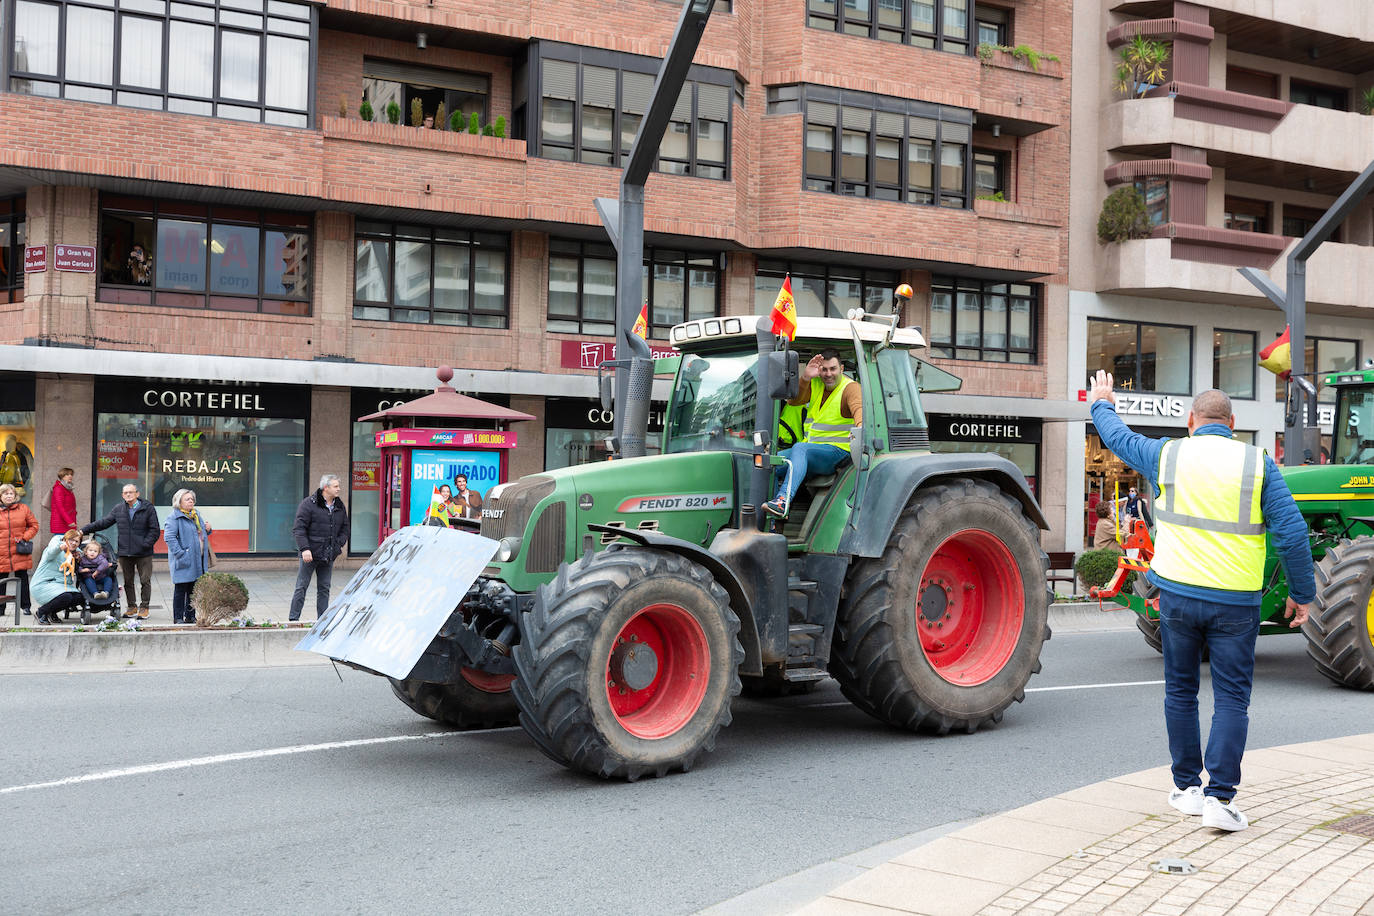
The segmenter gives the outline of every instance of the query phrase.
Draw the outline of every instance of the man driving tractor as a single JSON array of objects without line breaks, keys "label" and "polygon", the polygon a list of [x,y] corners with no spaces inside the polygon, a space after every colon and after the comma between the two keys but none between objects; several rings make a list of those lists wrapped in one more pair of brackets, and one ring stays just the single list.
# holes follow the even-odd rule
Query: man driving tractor
[{"label": "man driving tractor", "polygon": [[787,402],[789,407],[806,406],[801,442],[778,453],[788,462],[778,468],[779,488],[774,498],[764,504],[764,510],[775,517],[784,518],[797,491],[806,478],[829,475],[850,458],[850,430],[862,423],[862,397],[860,384],[844,375],[838,350],[827,347],[812,357],[800,371],[801,386],[797,396]]}]

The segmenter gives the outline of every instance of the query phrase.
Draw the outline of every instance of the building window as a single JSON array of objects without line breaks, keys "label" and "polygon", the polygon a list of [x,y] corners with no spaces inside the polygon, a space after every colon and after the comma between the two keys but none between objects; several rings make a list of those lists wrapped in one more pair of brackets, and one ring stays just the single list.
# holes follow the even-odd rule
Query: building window
[{"label": "building window", "polygon": [[[1356,370],[1360,365],[1360,345],[1358,340],[1307,337],[1304,357],[1305,374],[1312,378],[1318,390],[1318,400],[1322,403],[1335,403],[1337,389],[1323,385],[1324,376],[1331,373]],[[1282,401],[1285,396],[1286,380],[1276,377],[1276,399]]]},{"label": "building window", "polygon": [[19,0],[15,5],[9,89],[23,93],[306,128],[310,120],[316,28],[310,4],[273,0],[196,0],[167,4],[162,0],[91,0],[91,4]]},{"label": "building window", "polygon": [[101,198],[99,300],[107,302],[306,316],[311,314],[311,215],[107,195]]},{"label": "building window", "polygon": [[1090,376],[1100,369],[1113,374],[1116,387],[1130,391],[1186,395],[1191,393],[1192,328],[1187,327],[1089,318],[1086,367]]},{"label": "building window", "polygon": [[[617,266],[614,249],[603,244],[551,239],[549,243],[549,304],[547,329],[551,332],[614,335]],[[643,297],[649,306],[650,337],[666,340],[672,327],[686,321],[720,314],[722,255],[645,247]]]},{"label": "building window", "polygon": [[[1282,235],[1293,238],[1303,238],[1310,232],[1325,213],[1322,209],[1302,207],[1287,203],[1283,204]],[[1336,243],[1340,241],[1343,227],[1338,227],[1329,240]]]},{"label": "building window", "polygon": [[897,271],[856,268],[815,263],[760,260],[757,265],[754,286],[755,314],[766,314],[771,310],[783,280],[790,275],[797,316],[843,318],[851,308],[862,308],[871,314],[891,302],[893,290],[899,281]]},{"label": "building window", "polygon": [[487,123],[489,79],[486,75],[365,58],[363,66],[363,96],[374,109],[374,120],[385,121],[388,104],[393,102],[399,107],[401,123],[409,123],[412,101],[419,99],[424,117],[435,117],[442,104],[446,123],[434,127],[447,130],[455,112],[460,116],[461,129],[466,132],[471,114],[476,114],[481,124]]},{"label": "building window", "polygon": [[1213,334],[1213,387],[1223,390],[1234,399],[1251,400],[1255,398],[1255,374],[1257,363],[1256,332],[1217,329]]},{"label": "building window", "polygon": [[979,3],[975,12],[976,44],[988,44],[996,46],[1006,46],[1010,44],[1010,10],[986,6]]},{"label": "building window", "polygon": [[935,277],[932,281],[929,340],[931,354],[948,358],[1029,364],[1037,361],[1039,287],[1031,284],[985,282],[974,280]]},{"label": "building window", "polygon": [[[818,86],[804,86],[797,104],[805,113],[804,187],[809,190],[951,208],[970,207],[972,111],[933,104],[847,92]],[[775,99],[782,99],[781,86],[768,89]],[[780,101],[771,110],[778,112],[787,110]]]},{"label": "building window", "polygon": [[25,197],[0,199],[0,303],[23,301],[25,294]]},{"label": "building window", "polygon": [[421,226],[357,221],[355,233],[355,289],[353,315],[356,319],[492,328],[507,328],[507,287],[509,239],[506,235]]},{"label": "building window", "polygon": [[[659,60],[576,46],[544,44],[528,65],[539,73],[539,101],[534,127],[539,157],[618,167],[625,165],[641,120],[648,108]],[[733,74],[723,70],[693,66],[673,111],[659,148],[658,171],[721,180],[729,178]]]},{"label": "building window", "polygon": [[1345,112],[1349,110],[1349,93],[1347,89],[1336,87],[1305,83],[1294,80],[1290,82],[1290,102]]},{"label": "building window", "polygon": [[1013,199],[1008,178],[1009,170],[1010,152],[978,149],[974,151],[973,158],[975,196],[979,199],[992,199],[1009,200]]},{"label": "building window", "polygon": [[1140,192],[1146,207],[1147,218],[1151,227],[1159,226],[1169,222],[1170,217],[1169,208],[1169,183],[1167,179],[1161,178],[1147,178],[1133,182],[1133,186]]},{"label": "building window", "polygon": [[1224,227],[1233,230],[1265,234],[1269,233],[1271,224],[1270,213],[1271,206],[1268,202],[1227,196],[1224,200]]},{"label": "building window", "polygon": [[808,0],[808,25],[815,28],[960,54],[970,54],[969,28],[970,0],[827,0]]}]

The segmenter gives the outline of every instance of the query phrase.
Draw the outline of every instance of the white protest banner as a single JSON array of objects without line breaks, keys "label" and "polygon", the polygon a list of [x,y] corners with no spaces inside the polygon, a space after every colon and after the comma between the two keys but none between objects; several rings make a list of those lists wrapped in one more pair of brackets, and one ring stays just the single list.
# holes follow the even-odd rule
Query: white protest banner
[{"label": "white protest banner", "polygon": [[389,536],[330,605],[326,615],[295,648],[299,651],[312,651],[340,661],[351,662],[400,680],[405,678],[498,548],[497,542],[479,535],[439,526],[408,526]]}]

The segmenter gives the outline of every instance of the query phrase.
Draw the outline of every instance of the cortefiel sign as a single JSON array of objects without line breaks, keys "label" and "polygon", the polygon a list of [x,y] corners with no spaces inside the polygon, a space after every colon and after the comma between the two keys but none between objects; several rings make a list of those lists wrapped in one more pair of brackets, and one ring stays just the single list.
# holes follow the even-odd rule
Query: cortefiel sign
[{"label": "cortefiel sign", "polygon": [[396,679],[405,679],[473,582],[498,549],[497,541],[459,530],[433,526],[411,526],[400,529],[385,540],[332,603],[324,617],[295,648],[299,651],[312,651],[340,661],[351,662]]}]

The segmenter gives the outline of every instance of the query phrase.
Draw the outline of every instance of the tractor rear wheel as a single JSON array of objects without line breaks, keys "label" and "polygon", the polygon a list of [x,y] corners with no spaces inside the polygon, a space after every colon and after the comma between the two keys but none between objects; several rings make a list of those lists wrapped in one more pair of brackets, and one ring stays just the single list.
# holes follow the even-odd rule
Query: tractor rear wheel
[{"label": "tractor rear wheel", "polygon": [[1317,594],[1309,620],[1301,629],[1308,640],[1307,651],[1320,673],[1337,684],[1358,689],[1374,689],[1374,537],[1359,537],[1328,548],[1323,558],[1316,566]]},{"label": "tractor rear wheel", "polygon": [[460,682],[453,684],[436,684],[413,680],[388,679],[395,694],[406,706],[423,716],[460,729],[505,727],[518,722],[518,710],[510,689],[511,676],[492,675],[473,669],[463,668]]},{"label": "tractor rear wheel", "polygon": [[1040,649],[1050,634],[1047,619],[1050,594],[1046,582],[1048,560],[1039,543],[1039,531],[1017,502],[988,482],[958,478],[918,492],[900,516],[882,556],[852,565],[842,598],[830,668],[847,698],[870,715],[897,727],[943,734],[955,729],[971,733],[984,724],[998,722],[1009,704],[1023,700],[1026,681],[1040,669]]},{"label": "tractor rear wheel", "polygon": [[518,676],[512,687],[523,726],[547,756],[572,769],[606,778],[636,779],[647,774],[662,776],[672,770],[688,771],[703,752],[712,750],[719,730],[731,721],[730,700],[742,690],[737,668],[744,654],[738,638],[740,624],[724,590],[703,567],[681,556],[657,550],[626,547],[583,556],[538,590],[533,607],[521,616],[521,639],[512,652]]}]

